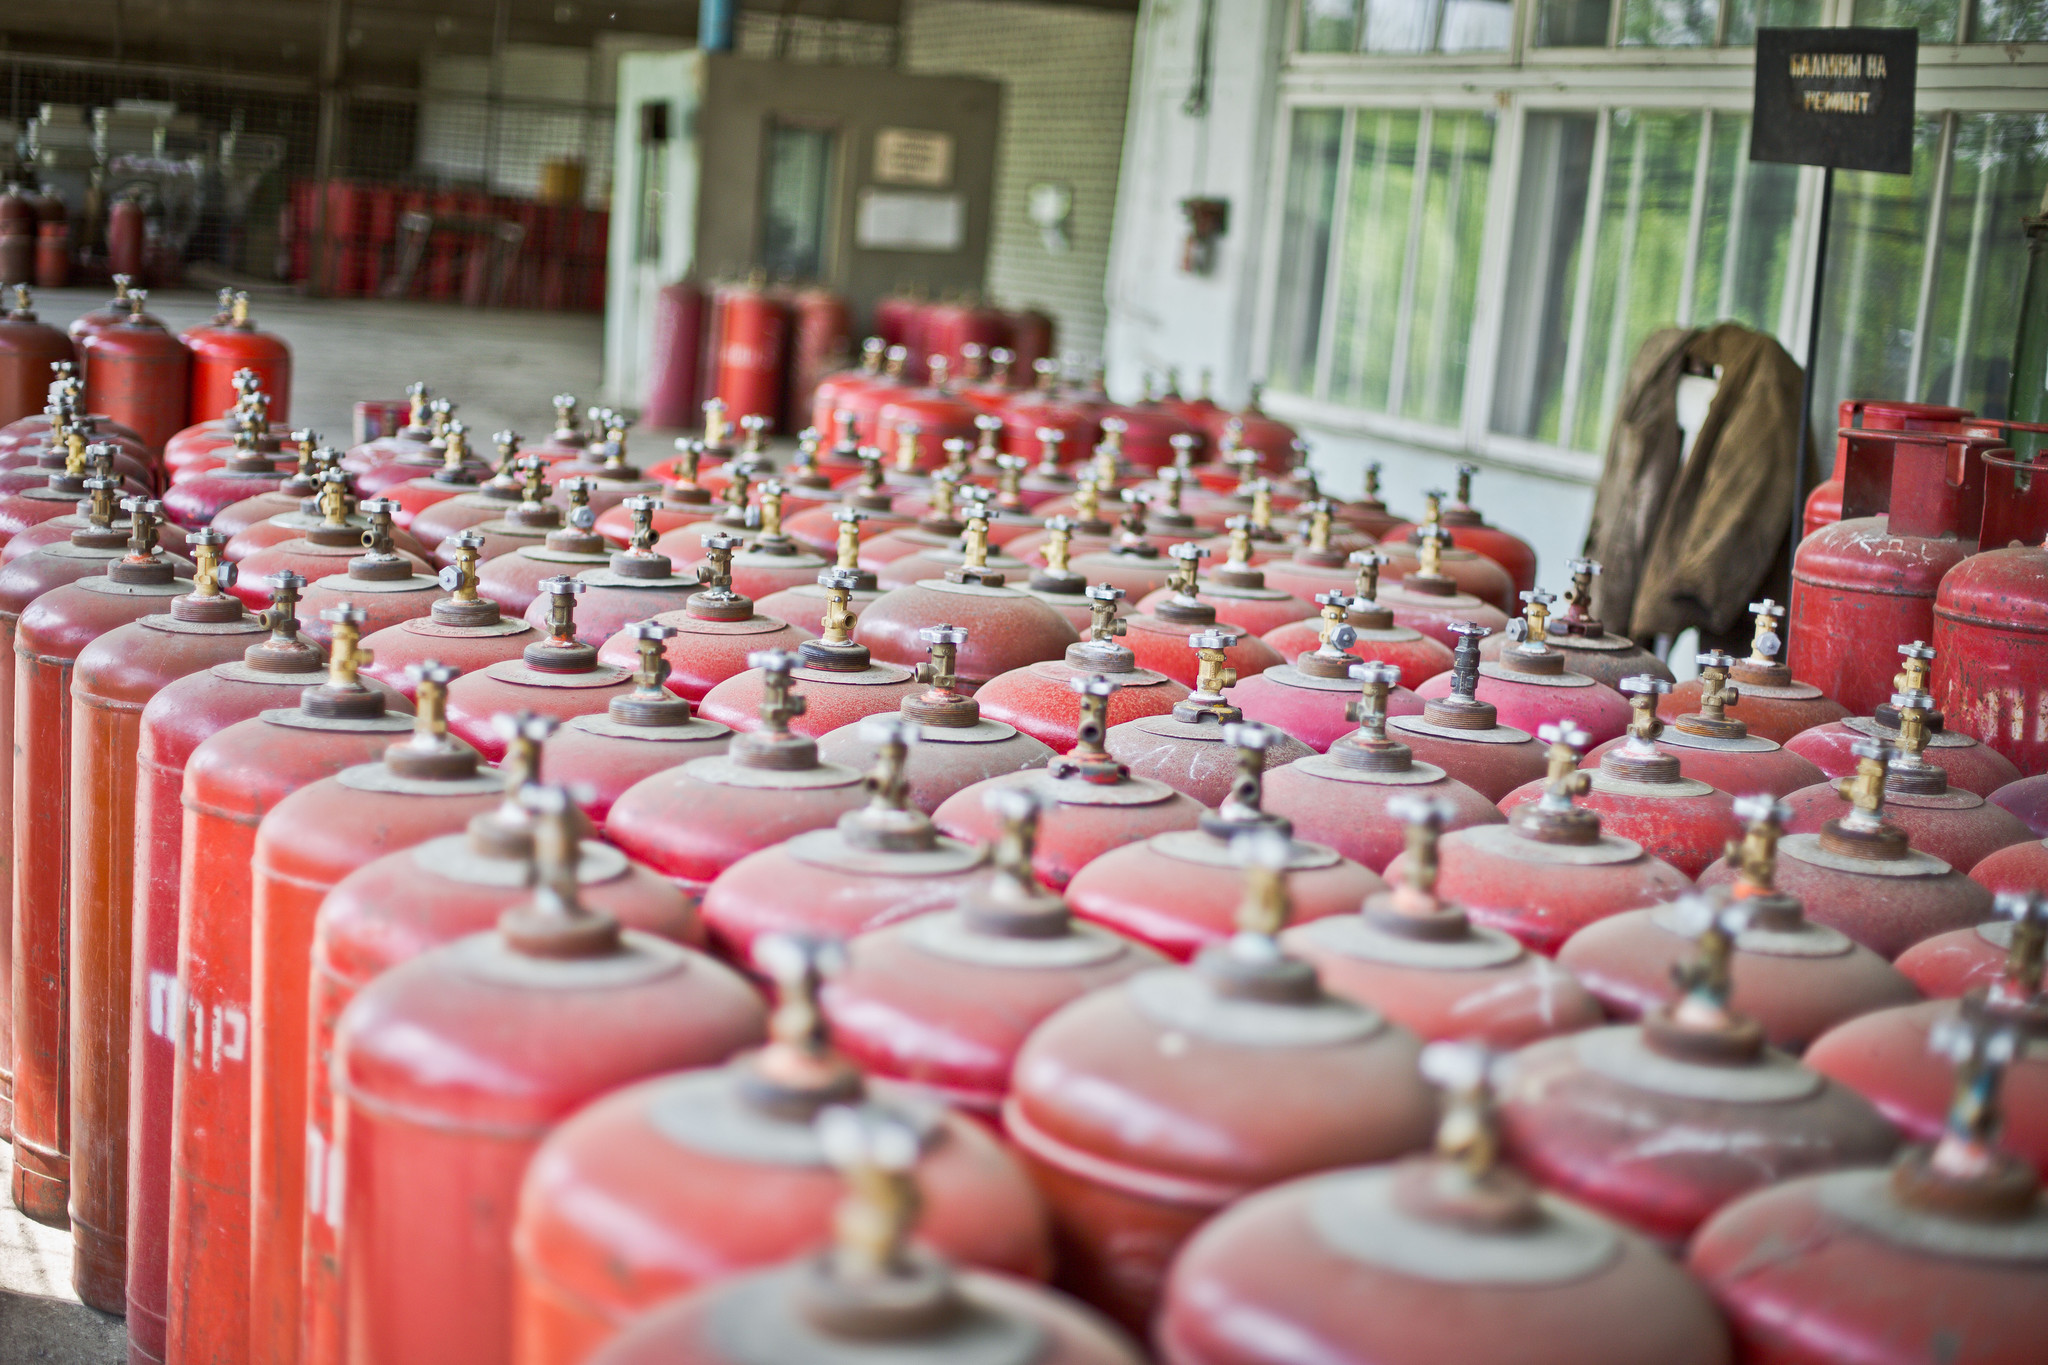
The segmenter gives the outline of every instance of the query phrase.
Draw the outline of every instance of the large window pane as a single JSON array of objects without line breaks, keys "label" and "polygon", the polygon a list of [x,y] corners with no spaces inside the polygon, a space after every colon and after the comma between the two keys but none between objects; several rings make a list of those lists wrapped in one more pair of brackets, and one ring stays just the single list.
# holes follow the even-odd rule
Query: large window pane
[{"label": "large window pane", "polygon": [[1520,185],[1504,303],[1504,325],[1496,377],[1493,427],[1506,434],[1550,441],[1556,440],[1559,395],[1573,295],[1575,291],[1598,121],[1592,113],[1531,113],[1525,118]]},{"label": "large window pane", "polygon": [[1923,44],[1952,44],[1957,42],[1958,0],[1855,0],[1852,23],[1857,26],[1906,27],[1918,28]]},{"label": "large window pane", "polygon": [[2048,0],[1976,0],[1970,41],[1992,43],[2048,41]]},{"label": "large window pane", "polygon": [[1447,53],[1493,51],[1506,51],[1510,44],[1514,13],[1513,5],[1506,0],[1445,0],[1438,50]]},{"label": "large window pane", "polygon": [[1388,406],[1394,358],[1393,346],[1402,297],[1402,283],[1410,262],[1418,136],[1423,122],[1420,112],[1360,110],[1357,116],[1345,238],[1341,259],[1333,348],[1330,396],[1335,401],[1383,411]]},{"label": "large window pane", "polygon": [[1307,394],[1313,390],[1343,118],[1340,110],[1296,110],[1291,127],[1288,178],[1278,250],[1279,267],[1269,382],[1283,390]]},{"label": "large window pane", "polygon": [[1624,0],[1620,41],[1623,46],[1649,46],[1672,47],[1713,45],[1718,14],[1718,0]]},{"label": "large window pane", "polygon": [[1945,224],[1917,397],[1927,401],[1958,405],[1987,416],[2007,415],[2011,356],[2017,329],[2020,286],[2026,267],[2026,239],[2016,224],[2038,209],[2040,187],[2048,181],[2048,116],[1987,114],[1962,116],[1957,126]]},{"label": "large window pane", "polygon": [[1728,18],[1724,42],[1728,46],[1749,46],[1754,44],[1756,30],[1760,27],[1816,27],[1822,24],[1824,17],[1823,0],[1727,0]]},{"label": "large window pane", "polygon": [[1405,326],[1399,408],[1402,415],[1452,427],[1459,422],[1483,234],[1495,120],[1489,112],[1434,115],[1420,232],[1416,244],[1410,305]]},{"label": "large window pane", "polygon": [[1781,323],[1800,173],[1796,166],[1749,161],[1750,119],[1745,115],[1718,113],[1712,116],[1706,191],[1708,211],[1703,215],[1689,322],[1697,326],[1732,320],[1756,330],[1776,333]]},{"label": "large window pane", "polygon": [[1612,0],[1540,0],[1536,42],[1541,47],[1605,47],[1608,43],[1608,30]]},{"label": "large window pane", "polygon": [[1358,37],[1358,0],[1302,0],[1301,51],[1347,53],[1356,49]]},{"label": "large window pane", "polygon": [[1825,415],[1843,398],[1905,398],[1928,218],[1940,138],[1940,119],[1929,117],[1917,120],[1913,171],[1910,176],[1837,171],[1816,373],[1816,411]]}]

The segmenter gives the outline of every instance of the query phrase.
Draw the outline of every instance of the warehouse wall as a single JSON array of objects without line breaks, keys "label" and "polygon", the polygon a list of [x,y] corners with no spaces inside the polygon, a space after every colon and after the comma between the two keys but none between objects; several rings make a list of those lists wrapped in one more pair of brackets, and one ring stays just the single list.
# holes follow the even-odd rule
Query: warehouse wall
[{"label": "warehouse wall", "polygon": [[[988,280],[989,294],[1005,306],[1039,306],[1058,319],[1061,349],[1101,355],[1107,318],[1105,291],[1131,73],[1135,15],[999,0],[907,0],[902,21],[903,66],[912,71],[986,76],[1006,83]],[[1069,250],[1050,251],[1025,214],[1029,189],[1037,182],[1058,182],[1071,188],[1073,203]]]}]

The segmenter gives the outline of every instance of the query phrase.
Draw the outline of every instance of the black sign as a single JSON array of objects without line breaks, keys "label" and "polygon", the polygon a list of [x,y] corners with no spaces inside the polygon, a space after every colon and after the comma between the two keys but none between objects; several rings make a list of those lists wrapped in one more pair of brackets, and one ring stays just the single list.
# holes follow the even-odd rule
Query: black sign
[{"label": "black sign", "polygon": [[1758,29],[1751,149],[1751,160],[1902,174],[1911,172],[1918,34],[1913,28],[1847,28]]}]

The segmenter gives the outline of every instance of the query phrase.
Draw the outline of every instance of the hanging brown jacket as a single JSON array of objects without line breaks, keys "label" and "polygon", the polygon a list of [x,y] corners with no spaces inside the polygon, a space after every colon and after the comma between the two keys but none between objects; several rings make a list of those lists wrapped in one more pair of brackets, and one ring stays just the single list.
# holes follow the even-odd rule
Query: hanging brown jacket
[{"label": "hanging brown jacket", "polygon": [[[1585,552],[1604,566],[1596,591],[1596,611],[1611,629],[1644,641],[1695,627],[1707,638],[1737,630],[1752,598],[1786,576],[1803,372],[1774,338],[1730,322],[1705,329],[1665,329],[1647,337],[1633,361],[1613,425]],[[1677,382],[1687,366],[1720,368],[1719,386],[1683,464],[1676,408]],[[1814,458],[1803,486],[1816,482]]]}]

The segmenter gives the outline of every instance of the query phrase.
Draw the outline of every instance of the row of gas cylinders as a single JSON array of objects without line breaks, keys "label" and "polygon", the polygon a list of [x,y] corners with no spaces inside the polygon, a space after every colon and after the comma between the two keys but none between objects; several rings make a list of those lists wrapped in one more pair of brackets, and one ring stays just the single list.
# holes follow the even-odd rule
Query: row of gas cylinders
[{"label": "row of gas cylinders", "polygon": [[[11,437],[65,443],[49,485],[72,520],[0,568],[0,629],[12,631],[12,1112],[17,1205],[74,1230],[80,1295],[128,1317],[138,1359],[834,1360],[881,1343],[940,1359],[1133,1360],[1112,1327],[1020,1280],[1053,1280],[1175,1361],[1524,1359],[1531,1338],[1578,1359],[1823,1359],[1843,1339],[1991,1342],[1982,1360],[2030,1359],[2048,1257],[2032,1175],[1996,1146],[1997,1084],[2015,1152],[2048,1156],[2048,1117],[2019,1034],[2040,1012],[2042,843],[1981,793],[2020,776],[1998,753],[1938,727],[1925,646],[1910,642],[1885,714],[1856,720],[1775,662],[1781,611],[1763,602],[1751,659],[1709,655],[1690,690],[1588,615],[1594,565],[1579,562],[1564,612],[1531,587],[1515,623],[1452,576],[1482,562],[1441,499],[1405,549],[1392,516],[1229,461],[1144,473],[1098,448],[1085,470],[958,448],[939,467],[811,442],[777,468],[752,427],[735,444],[720,413],[652,480],[630,466],[623,422],[562,397],[548,441],[479,459],[449,405],[418,388],[404,433],[331,457],[306,433],[286,474],[239,424],[158,501],[120,493],[113,446],[81,439],[66,408]],[[185,492],[183,557],[159,545],[163,512]],[[1829,1250],[1753,1264],[1799,1229]],[[1089,530],[1089,496],[1123,502],[1123,524]],[[1910,1275],[1949,1287],[1922,1299],[1873,1291]],[[1882,1169],[1904,1135],[1938,1143]],[[799,536],[818,512],[832,553]]]},{"label": "row of gas cylinders", "polygon": [[257,375],[267,408],[266,420],[283,430],[288,418],[292,356],[288,344],[251,321],[248,295],[224,288],[212,319],[175,335],[147,310],[147,291],[133,287],[127,274],[114,275],[116,294],[106,305],[80,316],[65,330],[38,319],[26,283],[10,284],[11,306],[0,321],[0,428],[43,413],[53,364],[73,365],[83,381],[82,412],[96,416],[105,438],[119,444],[148,467],[161,489],[163,452],[171,437],[192,425],[215,421],[243,397],[234,377],[244,370]]}]

